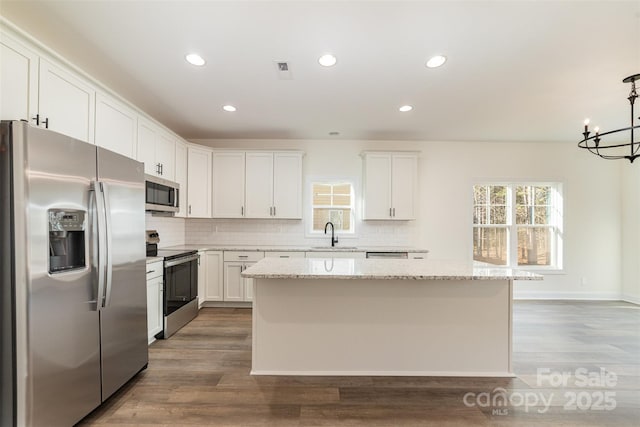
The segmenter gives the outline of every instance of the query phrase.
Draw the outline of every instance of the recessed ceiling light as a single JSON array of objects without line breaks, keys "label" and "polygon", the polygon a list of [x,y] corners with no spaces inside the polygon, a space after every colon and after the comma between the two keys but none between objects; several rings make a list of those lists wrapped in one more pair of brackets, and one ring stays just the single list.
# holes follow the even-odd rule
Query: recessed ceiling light
[{"label": "recessed ceiling light", "polygon": [[199,55],[195,53],[191,53],[187,55],[186,54],[185,59],[191,64],[197,66],[202,66],[205,64],[205,60]]},{"label": "recessed ceiling light", "polygon": [[225,105],[222,107],[224,111],[231,112],[235,112],[237,110],[236,107],[235,107],[231,105]]},{"label": "recessed ceiling light", "polygon": [[414,108],[410,105],[403,105],[405,106],[401,106],[399,109],[400,112],[407,112],[412,110]]},{"label": "recessed ceiling light", "polygon": [[446,61],[446,57],[441,55],[437,55],[432,57],[426,62],[426,67],[431,68],[436,68],[442,66]]},{"label": "recessed ceiling light", "polygon": [[337,59],[334,55],[330,54],[326,54],[321,56],[318,60],[318,61],[321,65],[326,67],[330,67],[336,64],[337,60]]}]

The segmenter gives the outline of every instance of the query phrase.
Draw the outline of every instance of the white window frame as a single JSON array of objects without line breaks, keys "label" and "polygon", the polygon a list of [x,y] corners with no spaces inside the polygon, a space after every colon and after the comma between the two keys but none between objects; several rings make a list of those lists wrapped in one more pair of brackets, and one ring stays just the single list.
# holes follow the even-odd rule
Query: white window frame
[{"label": "white window frame", "polygon": [[[563,182],[538,181],[481,181],[473,184],[473,186],[507,186],[506,202],[507,206],[507,224],[473,224],[473,210],[476,204],[472,205],[471,235],[472,240],[475,227],[490,228],[507,228],[507,265],[497,265],[491,264],[491,268],[510,268],[546,272],[562,272],[564,255],[563,247],[564,239],[564,203]],[[552,188],[551,201],[551,213],[550,224],[516,224],[516,188],[520,186],[547,186]],[[526,265],[518,265],[518,228],[534,228],[537,227],[547,227],[551,229],[551,262],[549,266]],[[473,252],[473,242],[471,246]]]},{"label": "white window frame", "polygon": [[306,185],[307,191],[307,196],[305,202],[306,221],[305,230],[305,237],[316,238],[324,235],[324,230],[313,230],[313,184],[351,184],[351,231],[336,230],[335,233],[339,233],[339,238],[357,238],[357,214],[356,210],[358,205],[356,201],[357,187],[357,182],[354,178],[326,177],[308,177]]}]

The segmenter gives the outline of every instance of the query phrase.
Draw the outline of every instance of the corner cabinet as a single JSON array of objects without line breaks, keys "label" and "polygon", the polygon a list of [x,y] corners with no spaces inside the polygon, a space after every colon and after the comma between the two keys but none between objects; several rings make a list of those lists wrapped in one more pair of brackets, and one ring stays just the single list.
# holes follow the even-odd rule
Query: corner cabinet
[{"label": "corner cabinet", "polygon": [[418,158],[417,153],[366,152],[362,154],[364,163],[363,168],[364,172],[363,215],[363,220],[412,220],[416,218],[417,180]]},{"label": "corner cabinet", "polygon": [[192,218],[211,218],[211,184],[212,180],[211,163],[211,151],[205,148],[199,148],[188,146],[187,153],[187,209],[186,216]]}]

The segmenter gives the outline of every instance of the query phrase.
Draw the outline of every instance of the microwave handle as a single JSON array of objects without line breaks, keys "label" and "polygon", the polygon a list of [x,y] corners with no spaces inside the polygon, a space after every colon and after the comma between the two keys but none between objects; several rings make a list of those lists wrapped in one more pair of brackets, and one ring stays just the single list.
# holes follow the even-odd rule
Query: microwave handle
[{"label": "microwave handle", "polygon": [[180,189],[176,188],[175,191],[174,207],[179,208],[179,199]]}]

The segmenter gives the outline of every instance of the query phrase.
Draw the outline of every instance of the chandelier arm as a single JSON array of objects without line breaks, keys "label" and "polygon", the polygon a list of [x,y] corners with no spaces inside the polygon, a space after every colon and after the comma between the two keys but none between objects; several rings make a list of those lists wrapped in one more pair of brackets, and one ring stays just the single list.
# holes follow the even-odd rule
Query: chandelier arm
[{"label": "chandelier arm", "polygon": [[[634,125],[636,126],[623,128],[602,133],[586,138],[580,141],[580,143],[595,139],[596,138],[601,138],[604,136],[615,133],[628,130],[631,129],[640,129],[640,125]],[[627,143],[618,145],[616,146],[624,146],[629,144],[630,143]]]}]

